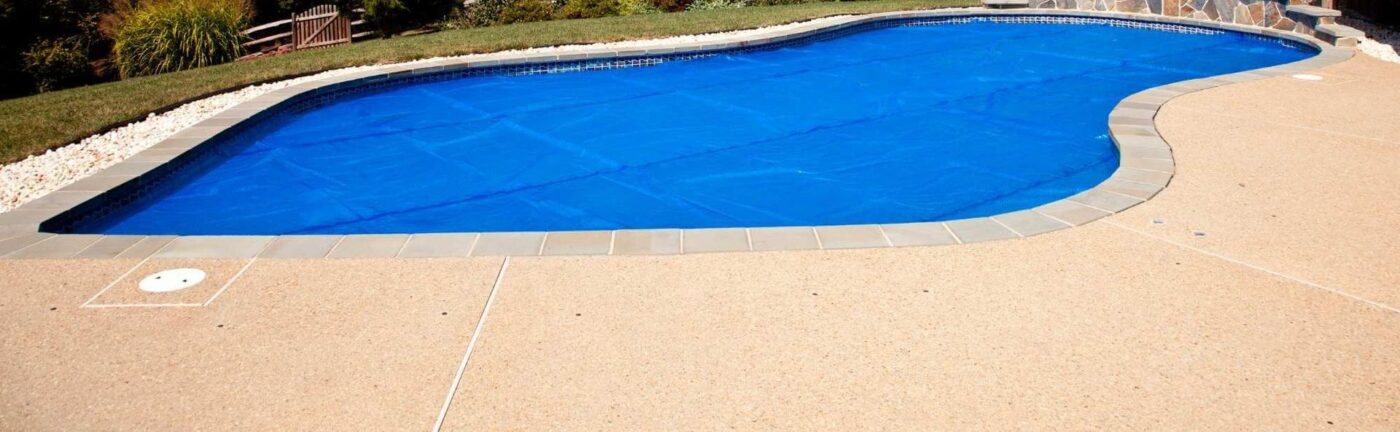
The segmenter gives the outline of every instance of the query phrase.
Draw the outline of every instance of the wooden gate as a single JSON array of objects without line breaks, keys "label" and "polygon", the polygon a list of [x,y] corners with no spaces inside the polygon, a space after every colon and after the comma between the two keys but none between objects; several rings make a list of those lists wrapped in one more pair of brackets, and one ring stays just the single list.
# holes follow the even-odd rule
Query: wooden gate
[{"label": "wooden gate", "polygon": [[352,39],[350,19],[344,15],[333,5],[319,5],[299,14],[294,14],[292,20],[292,41],[293,49],[304,49],[350,43]]},{"label": "wooden gate", "polygon": [[[254,56],[281,51],[289,51],[301,48],[312,48],[351,42],[374,36],[375,32],[371,30],[364,30],[367,26],[364,20],[355,18],[363,15],[363,9],[353,9],[349,15],[337,13],[335,6],[323,5],[301,13],[294,13],[291,18],[263,24],[243,31],[245,35],[251,40],[243,44]],[[355,33],[356,28],[363,29],[360,33]]]}]

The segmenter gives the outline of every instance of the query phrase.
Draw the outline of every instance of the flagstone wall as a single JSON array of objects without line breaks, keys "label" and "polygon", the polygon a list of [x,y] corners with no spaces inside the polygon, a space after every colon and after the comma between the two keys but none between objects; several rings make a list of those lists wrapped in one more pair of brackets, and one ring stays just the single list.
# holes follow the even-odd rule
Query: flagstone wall
[{"label": "flagstone wall", "polygon": [[1288,4],[1307,4],[1319,6],[1331,6],[1320,4],[1325,0],[1030,0],[1030,6],[1035,8],[1129,12],[1136,13],[1146,13],[1260,26],[1308,34],[1313,34],[1314,23],[1296,21],[1284,12]]}]

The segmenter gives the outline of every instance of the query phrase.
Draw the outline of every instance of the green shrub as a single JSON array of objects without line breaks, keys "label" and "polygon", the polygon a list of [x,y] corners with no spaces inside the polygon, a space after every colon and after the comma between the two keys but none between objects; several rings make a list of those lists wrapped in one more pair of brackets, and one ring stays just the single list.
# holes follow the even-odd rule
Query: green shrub
[{"label": "green shrub", "polygon": [[365,19],[380,30],[382,37],[389,37],[407,30],[415,29],[439,22],[448,16],[458,4],[458,0],[364,0]]},{"label": "green shrub", "polygon": [[665,12],[650,0],[619,0],[619,15],[625,16],[651,14]]},{"label": "green shrub", "polygon": [[721,9],[726,9],[741,8],[747,5],[747,0],[696,0],[687,7],[688,11],[712,10]]},{"label": "green shrub", "polygon": [[596,18],[619,15],[620,5],[618,0],[568,0],[563,6],[557,14],[557,18],[566,19]]},{"label": "green shrub", "polygon": [[477,0],[460,7],[452,13],[447,21],[443,23],[444,27],[452,29],[474,28],[488,26],[495,23],[504,9],[510,4],[512,0]]},{"label": "green shrub", "polygon": [[751,0],[747,5],[754,6],[762,6],[785,5],[811,3],[815,3],[823,1],[833,1],[831,0]]},{"label": "green shrub", "polygon": [[236,0],[160,0],[143,3],[124,17],[115,33],[113,60],[122,78],[155,74],[202,67],[231,61],[242,55],[243,30],[247,27],[249,13],[244,2]]},{"label": "green shrub", "polygon": [[553,3],[546,0],[514,0],[503,9],[496,21],[497,24],[507,24],[542,21],[546,21],[552,19],[554,12],[554,8]]},{"label": "green shrub", "polygon": [[91,65],[88,58],[86,43],[76,37],[54,40],[39,41],[23,54],[23,68],[32,78],[37,90],[43,92],[64,88],[81,82],[91,76]]}]

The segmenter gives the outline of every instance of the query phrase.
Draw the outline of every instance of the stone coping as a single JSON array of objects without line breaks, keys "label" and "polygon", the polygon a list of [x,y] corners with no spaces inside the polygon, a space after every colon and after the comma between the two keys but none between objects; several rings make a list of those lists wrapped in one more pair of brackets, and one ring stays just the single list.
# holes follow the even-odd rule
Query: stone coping
[{"label": "stone coping", "polygon": [[[211,258],[341,258],[579,255],[651,255],[720,252],[834,249],[948,245],[1028,237],[1081,225],[1125,210],[1152,198],[1167,186],[1176,171],[1171,147],[1156,131],[1153,119],[1165,102],[1184,94],[1229,84],[1299,73],[1346,61],[1355,51],[1332,46],[1310,36],[1267,28],[1185,18],[1131,13],[1058,10],[963,9],[895,12],[853,16],[709,42],[660,42],[619,51],[605,48],[575,50],[564,54],[504,53],[394,65],[279,89],[238,105],[182,131],[148,149],[90,177],[0,215],[0,258],[90,259]],[[571,61],[642,58],[706,53],[768,46],[864,24],[902,19],[980,17],[1038,16],[1118,19],[1242,32],[1294,41],[1319,49],[1317,56],[1289,64],[1180,82],[1145,90],[1123,99],[1108,115],[1109,134],[1120,152],[1120,166],[1105,182],[1071,197],[1029,209],[992,216],[941,222],[789,227],[420,234],[235,236],[169,236],[54,234],[40,231],[47,221],[102,205],[100,197],[131,193],[132,187],[157,176],[161,167],[170,172],[193,159],[194,149],[243,122],[252,123],[270,111],[351,88],[398,81],[416,76],[494,67],[539,65]]]}]

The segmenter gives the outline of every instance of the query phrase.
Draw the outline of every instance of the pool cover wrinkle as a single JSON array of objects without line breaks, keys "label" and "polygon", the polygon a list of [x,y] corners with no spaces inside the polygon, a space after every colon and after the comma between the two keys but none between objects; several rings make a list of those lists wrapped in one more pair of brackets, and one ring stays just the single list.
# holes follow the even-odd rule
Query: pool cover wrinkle
[{"label": "pool cover wrinkle", "polygon": [[1191,34],[1118,26],[1035,23],[968,22],[888,27],[771,50],[716,54],[648,66],[530,75],[490,75],[401,84],[336,99],[304,111],[283,114],[230,138],[215,165],[187,174],[107,218],[89,221],[75,231],[117,234],[334,234],[591,230],[896,223],[961,219],[1024,210],[1069,197],[1102,183],[1118,166],[1118,153],[1107,131],[1108,112],[1127,95],[1167,83],[1291,62],[1315,54],[1292,44],[1230,32]]}]

